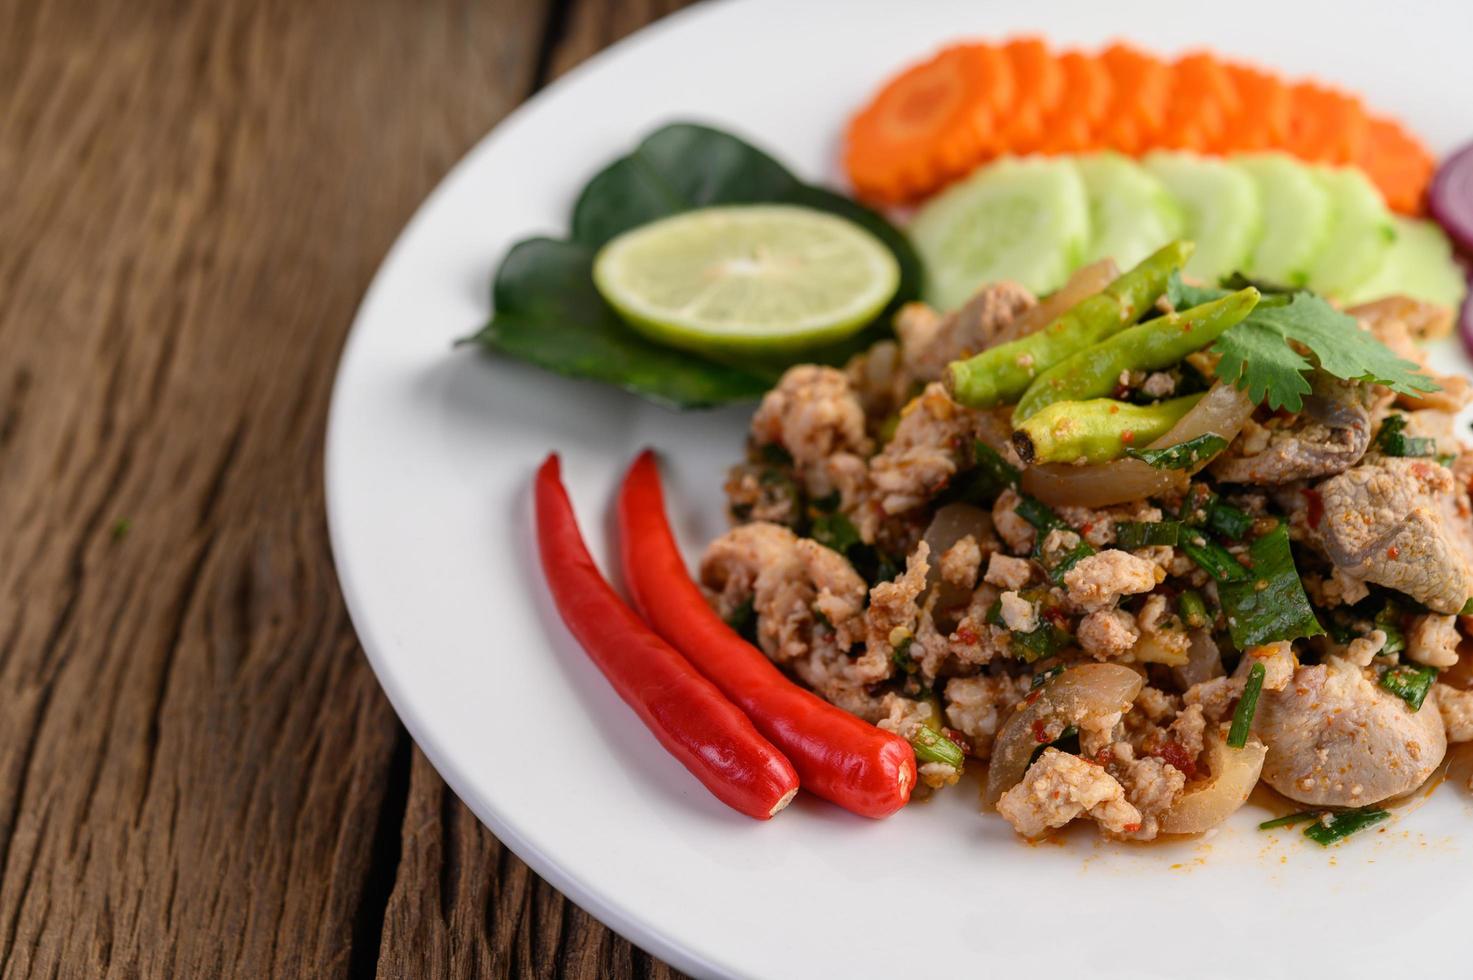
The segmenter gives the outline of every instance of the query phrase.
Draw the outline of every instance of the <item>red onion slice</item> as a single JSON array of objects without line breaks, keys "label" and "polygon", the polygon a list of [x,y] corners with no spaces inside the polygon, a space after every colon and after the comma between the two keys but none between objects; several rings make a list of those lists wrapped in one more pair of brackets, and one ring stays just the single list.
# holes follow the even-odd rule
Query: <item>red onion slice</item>
[{"label": "red onion slice", "polygon": [[1473,254],[1473,143],[1470,143],[1447,158],[1439,168],[1430,186],[1428,199],[1429,211],[1461,250]]}]

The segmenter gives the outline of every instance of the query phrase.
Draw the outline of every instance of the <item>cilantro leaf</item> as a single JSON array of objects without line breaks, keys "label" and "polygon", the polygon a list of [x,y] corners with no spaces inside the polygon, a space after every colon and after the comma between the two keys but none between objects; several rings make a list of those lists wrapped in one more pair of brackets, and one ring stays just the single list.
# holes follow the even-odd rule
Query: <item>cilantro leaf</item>
[{"label": "cilantro leaf", "polygon": [[1222,357],[1217,370],[1219,378],[1246,391],[1255,402],[1266,402],[1269,408],[1299,411],[1310,386],[1303,374],[1314,366],[1311,361],[1292,346],[1291,341],[1309,349],[1324,371],[1343,380],[1362,380],[1382,384],[1401,394],[1415,394],[1438,390],[1436,383],[1413,362],[1402,359],[1346,315],[1311,293],[1299,292],[1286,304],[1257,307],[1250,316],[1224,333],[1211,349]]}]

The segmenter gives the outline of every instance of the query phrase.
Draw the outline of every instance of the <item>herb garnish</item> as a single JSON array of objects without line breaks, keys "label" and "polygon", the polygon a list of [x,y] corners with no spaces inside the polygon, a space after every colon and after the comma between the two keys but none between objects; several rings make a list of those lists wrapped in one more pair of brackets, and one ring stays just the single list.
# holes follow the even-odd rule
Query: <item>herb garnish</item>
[{"label": "herb garnish", "polygon": [[[1359,325],[1353,317],[1338,311],[1316,295],[1302,290],[1284,302],[1268,295],[1246,318],[1223,333],[1210,349],[1221,357],[1216,369],[1218,378],[1245,391],[1254,402],[1266,404],[1270,409],[1298,412],[1311,387],[1304,375],[1316,365],[1294,346],[1307,348],[1321,369],[1342,380],[1364,380],[1384,385],[1399,393],[1412,395],[1439,390],[1439,386],[1414,363],[1401,358]],[[1167,292],[1173,304],[1193,306],[1226,295],[1230,291],[1187,287],[1174,273]]]},{"label": "herb garnish", "polygon": [[1139,449],[1129,448],[1125,450],[1127,456],[1140,460],[1155,468],[1162,469],[1186,469],[1221,452],[1228,444],[1227,440],[1212,433],[1204,433],[1181,443],[1156,449]]},{"label": "herb garnish", "polygon": [[1233,748],[1243,748],[1246,744],[1266,674],[1266,669],[1262,663],[1254,663],[1248,673],[1243,693],[1235,710],[1226,744]]},{"label": "herb garnish", "polygon": [[1254,541],[1250,548],[1251,572],[1245,579],[1219,584],[1219,594],[1234,644],[1242,650],[1272,642],[1318,635],[1324,632],[1311,606],[1294,563],[1286,525],[1282,523]]},{"label": "herb garnish", "polygon": [[1405,701],[1414,712],[1421,709],[1426,697],[1439,674],[1435,667],[1403,664],[1388,669],[1381,675],[1380,686]]}]

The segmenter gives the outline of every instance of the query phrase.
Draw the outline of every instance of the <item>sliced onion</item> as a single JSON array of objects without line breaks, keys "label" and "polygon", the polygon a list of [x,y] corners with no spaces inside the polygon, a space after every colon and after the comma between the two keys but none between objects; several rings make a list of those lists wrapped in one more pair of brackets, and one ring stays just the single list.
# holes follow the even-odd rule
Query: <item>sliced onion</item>
[{"label": "sliced onion", "polygon": [[1250,735],[1244,748],[1230,748],[1222,737],[1211,737],[1208,749],[1209,778],[1186,791],[1161,819],[1161,828],[1165,833],[1178,834],[1202,833],[1220,824],[1245,803],[1259,779],[1268,748],[1255,736]]},{"label": "sliced onion", "polygon": [[1209,629],[1195,629],[1190,632],[1191,642],[1186,663],[1180,667],[1173,670],[1173,676],[1177,683],[1184,689],[1224,675],[1221,653]]},{"label": "sliced onion", "polygon": [[994,742],[984,795],[984,804],[993,808],[1002,795],[1022,780],[1034,751],[1040,745],[1035,732],[1044,730],[1052,722],[1067,725],[1128,711],[1143,684],[1142,676],[1121,664],[1086,663],[1067,670],[1046,684],[1007,719]]},{"label": "sliced onion", "polygon": [[[1180,493],[1186,490],[1190,475],[1211,460],[1205,458],[1190,470],[1156,469],[1139,460],[1123,459],[1091,466],[1056,464],[1032,467],[1024,471],[1021,482],[1024,491],[1052,506],[1074,505],[1095,508],[1135,501],[1172,492]],[[1231,443],[1255,408],[1251,398],[1235,387],[1219,382],[1164,435],[1150,444],[1148,448],[1172,446],[1207,433],[1217,434]]]},{"label": "sliced onion", "polygon": [[1436,173],[1428,191],[1428,207],[1432,216],[1443,228],[1451,239],[1464,251],[1473,252],[1473,144],[1469,144],[1446,159]]},{"label": "sliced onion", "polygon": [[964,600],[970,593],[963,592],[960,596],[951,594],[959,590],[947,588],[941,583],[940,556],[968,535],[974,536],[979,543],[985,543],[995,538],[991,514],[984,509],[965,503],[951,503],[938,509],[922,538],[930,546],[927,589],[943,585],[937,603],[943,608]]},{"label": "sliced onion", "polygon": [[993,343],[1012,341],[1042,328],[1084,299],[1101,291],[1120,275],[1118,268],[1112,259],[1103,259],[1075,271],[1064,285],[1012,322]]}]

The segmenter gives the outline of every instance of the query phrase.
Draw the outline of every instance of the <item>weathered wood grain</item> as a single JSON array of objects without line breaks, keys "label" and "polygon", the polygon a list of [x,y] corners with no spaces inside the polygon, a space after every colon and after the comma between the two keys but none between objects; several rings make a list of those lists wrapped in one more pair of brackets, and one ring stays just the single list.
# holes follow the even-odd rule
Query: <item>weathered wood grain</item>
[{"label": "weathered wood grain", "polygon": [[337,591],[325,535],[320,467],[323,427],[336,356],[358,301],[382,255],[419,200],[476,138],[550,76],[660,12],[656,6],[532,0],[388,2],[0,0],[0,547],[0,977],[339,976],[661,976],[669,973],[561,898],[494,841],[411,748],[361,656]]}]

